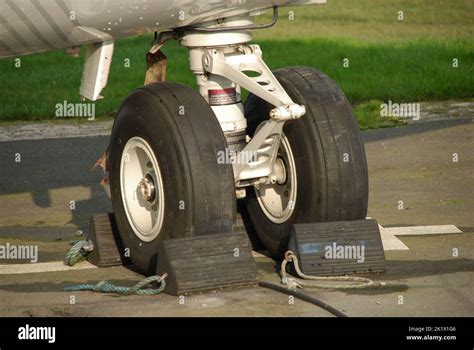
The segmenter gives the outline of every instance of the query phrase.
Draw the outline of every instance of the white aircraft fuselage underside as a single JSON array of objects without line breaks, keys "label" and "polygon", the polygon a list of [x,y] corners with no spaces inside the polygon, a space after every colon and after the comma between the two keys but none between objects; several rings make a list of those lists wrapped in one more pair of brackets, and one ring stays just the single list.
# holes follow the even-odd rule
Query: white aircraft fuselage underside
[{"label": "white aircraft fuselage underside", "polygon": [[207,0],[203,1],[173,0],[36,0],[0,0],[0,58],[61,49],[151,32],[159,32],[172,28],[177,28],[213,20],[220,18],[258,12],[275,6],[282,6],[325,3],[327,0]]}]

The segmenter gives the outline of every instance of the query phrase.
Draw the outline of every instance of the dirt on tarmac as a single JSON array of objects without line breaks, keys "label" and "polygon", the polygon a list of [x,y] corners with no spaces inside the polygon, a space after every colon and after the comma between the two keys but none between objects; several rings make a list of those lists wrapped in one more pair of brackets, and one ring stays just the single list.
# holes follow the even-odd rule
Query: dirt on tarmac
[{"label": "dirt on tarmac", "polygon": [[[420,235],[398,237],[410,250],[386,251],[387,272],[369,277],[388,282],[386,286],[353,291],[313,290],[304,292],[317,297],[351,316],[474,316],[474,117],[453,118],[447,117],[428,120],[397,128],[370,130],[363,133],[368,160],[370,188],[369,215],[385,227],[419,225],[455,225],[463,233],[440,235]],[[0,244],[39,245],[39,263],[61,261],[78,229],[86,231],[90,214],[111,211],[107,189],[98,184],[102,174],[89,170],[108,144],[108,137],[103,134],[87,137],[63,137],[0,142]],[[328,312],[300,300],[291,303],[287,295],[255,286],[233,290],[218,290],[203,294],[187,296],[184,300],[165,294],[154,296],[120,296],[90,292],[63,292],[63,286],[80,283],[96,283],[105,279],[117,284],[132,286],[143,277],[126,267],[115,267],[21,274],[0,274],[0,316],[331,316]],[[275,261],[258,254],[259,279],[279,283]],[[17,261],[5,261],[1,264],[19,263]],[[16,163],[19,154],[22,160]]]}]

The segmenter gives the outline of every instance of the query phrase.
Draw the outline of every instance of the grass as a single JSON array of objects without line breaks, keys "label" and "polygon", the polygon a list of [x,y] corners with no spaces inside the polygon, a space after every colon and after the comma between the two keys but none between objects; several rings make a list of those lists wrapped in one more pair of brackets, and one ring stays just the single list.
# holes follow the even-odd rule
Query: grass
[{"label": "grass", "polygon": [[[396,43],[365,43],[352,39],[315,39],[265,40],[259,41],[269,66],[276,68],[292,65],[303,65],[317,67],[334,78],[353,104],[377,99],[399,101],[435,100],[473,97],[474,88],[474,45],[466,41],[441,42],[424,40]],[[79,102],[78,90],[82,69],[82,59],[69,57],[58,51],[44,54],[22,57],[22,68],[14,68],[14,59],[0,61],[0,78],[4,83],[0,88],[0,120],[33,120],[50,119],[54,114],[56,104],[66,100],[70,102]],[[101,116],[113,113],[130,91],[142,85],[145,68],[143,49],[149,41],[149,36],[126,39],[118,42],[108,86],[103,92],[105,98],[96,102],[96,113]],[[169,42],[164,49],[169,58],[168,69],[168,79],[194,85],[194,77],[188,68],[187,51],[174,42]],[[459,68],[452,68],[452,60],[455,56],[459,61]],[[343,58],[349,58],[349,67],[344,69]],[[131,63],[130,69],[124,66],[124,61],[127,57]]]},{"label": "grass", "polygon": [[[379,43],[390,41],[404,41],[423,38],[441,40],[464,39],[472,40],[474,36],[474,0],[327,0],[327,4],[312,6],[300,6],[280,9],[280,19],[277,25],[267,30],[255,32],[255,38],[259,40],[281,38],[285,39],[294,38],[313,38],[317,37],[330,38],[349,38]],[[398,20],[398,11],[403,11],[403,21]],[[271,15],[267,14],[266,18],[267,22]]]},{"label": "grass", "polygon": [[[298,7],[280,10],[281,18],[275,28],[255,32],[255,40],[262,48],[266,62],[272,68],[299,65],[314,66],[330,75],[339,85],[353,104],[357,105],[355,109],[361,128],[380,127],[399,123],[395,120],[380,119],[375,106],[389,99],[400,102],[470,98],[474,97],[474,1],[468,0],[437,1],[433,0],[364,0],[360,1],[342,0],[329,0],[327,5]],[[43,54],[21,57],[21,68],[15,68],[13,58],[0,60],[0,121],[29,120],[45,120],[53,118],[56,104],[66,100],[70,102],[80,102],[78,94],[83,64],[83,55],[79,58],[68,57],[61,52],[52,52]],[[96,115],[101,116],[113,115],[124,98],[134,89],[143,84],[145,65],[144,57],[151,39],[150,35],[117,40],[108,86],[102,93],[105,98],[96,102]],[[187,51],[175,42],[168,42],[163,50],[168,56],[168,80],[181,82],[195,86],[195,79],[188,67]],[[404,11],[405,21],[397,21],[397,13],[400,9]],[[459,59],[459,68],[452,68],[453,57]],[[294,20],[288,20],[288,11],[294,11]],[[349,67],[345,68],[342,61],[349,58]],[[125,67],[124,59],[130,59],[130,68]]]},{"label": "grass", "polygon": [[354,112],[357,118],[360,130],[381,128],[397,126],[401,126],[406,124],[405,120],[395,117],[380,117],[380,105],[384,102],[380,100],[370,100],[370,101],[359,104],[354,107]]}]

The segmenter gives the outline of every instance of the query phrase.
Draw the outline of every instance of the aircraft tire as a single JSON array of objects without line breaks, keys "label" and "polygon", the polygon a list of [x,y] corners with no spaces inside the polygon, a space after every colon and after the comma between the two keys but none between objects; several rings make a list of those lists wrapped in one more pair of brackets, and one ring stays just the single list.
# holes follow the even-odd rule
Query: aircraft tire
[{"label": "aircraft tire", "polygon": [[109,173],[112,204],[121,240],[136,268],[145,275],[154,274],[159,257],[157,251],[160,240],[225,232],[231,232],[235,223],[236,203],[232,164],[218,164],[216,159],[218,151],[225,151],[226,141],[213,111],[199,93],[185,85],[165,82],[146,85],[136,90],[127,97],[119,109],[111,135],[107,165]]},{"label": "aircraft tire", "polygon": [[[279,156],[286,169],[285,183],[261,186],[258,188],[248,187],[245,202],[250,219],[259,239],[272,255],[278,258],[282,258],[287,246],[293,223],[302,223],[362,219],[366,218],[368,199],[368,178],[365,152],[358,125],[347,98],[334,81],[325,74],[313,68],[305,67],[290,67],[277,70],[273,73],[294,102],[305,105],[307,113],[298,120],[286,122],[284,128],[284,137],[281,143]],[[245,105],[245,113],[248,123],[247,133],[252,136],[260,123],[267,119],[272,106],[255,95],[250,94]]]}]

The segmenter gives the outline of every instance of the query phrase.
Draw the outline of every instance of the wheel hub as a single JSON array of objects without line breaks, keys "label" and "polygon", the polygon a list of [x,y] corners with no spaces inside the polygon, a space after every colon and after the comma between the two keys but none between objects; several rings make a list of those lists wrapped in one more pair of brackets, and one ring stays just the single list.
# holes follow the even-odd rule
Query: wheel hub
[{"label": "wheel hub", "polygon": [[278,155],[274,163],[273,171],[268,182],[257,186],[255,186],[256,196],[261,209],[268,219],[277,224],[281,224],[285,222],[292,216],[295,207],[297,191],[297,182],[295,162],[289,142],[284,135],[280,144]]},{"label": "wheel hub", "polygon": [[287,178],[287,173],[285,163],[283,159],[279,156],[278,156],[274,164],[274,169],[273,174],[271,178],[271,183],[273,184],[277,184],[281,185],[285,183]]},{"label": "wheel hub", "polygon": [[147,202],[151,203],[155,200],[156,194],[154,181],[152,176],[148,173],[147,173],[144,178],[142,178],[138,185],[141,194],[144,200],[149,201]]},{"label": "wheel hub", "polygon": [[123,150],[120,166],[120,184],[123,207],[129,223],[134,232],[139,239],[145,242],[149,242],[153,240],[160,234],[164,218],[164,194],[162,177],[159,165],[153,150],[147,141],[139,137],[132,137],[126,144]]}]

